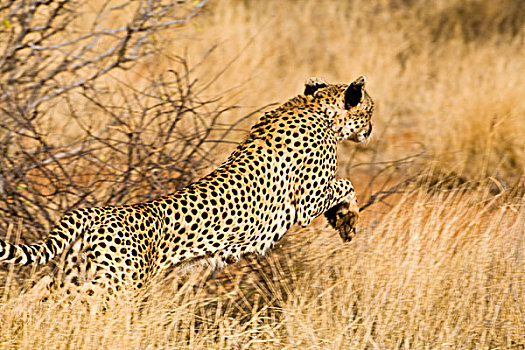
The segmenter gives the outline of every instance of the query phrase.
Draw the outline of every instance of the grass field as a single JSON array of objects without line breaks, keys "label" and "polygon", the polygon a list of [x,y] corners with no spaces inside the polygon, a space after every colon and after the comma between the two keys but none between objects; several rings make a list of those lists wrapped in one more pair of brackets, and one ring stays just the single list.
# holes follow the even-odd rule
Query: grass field
[{"label": "grass field", "polygon": [[[173,47],[128,71],[115,73],[103,82],[116,91],[113,104],[126,103],[118,98],[119,83],[128,81],[136,86],[173,66],[170,57],[180,54],[196,65],[213,45],[217,46],[194,71],[210,98],[220,96],[219,104],[242,106],[222,116],[224,123],[231,123],[257,107],[284,100],[300,92],[307,77],[320,76],[334,82],[349,82],[362,73],[368,75],[367,89],[377,104],[372,140],[366,145],[341,144],[339,176],[351,178],[363,204],[372,193],[413,176],[415,180],[403,191],[363,210],[357,239],[345,245],[322,217],[305,229],[293,228],[278,246],[264,258],[249,257],[218,272],[203,267],[176,270],[145,293],[144,302],[123,301],[109,312],[95,314],[79,304],[56,301],[20,308],[18,296],[28,281],[12,270],[0,270],[0,348],[113,349],[156,349],[525,349],[525,98],[525,7],[520,1],[460,0],[434,1],[405,0],[349,1],[255,1],[225,0],[210,2],[199,17],[173,32]],[[74,137],[75,130],[63,127],[66,116],[50,116],[41,125],[55,125],[60,138]],[[241,124],[233,142],[240,140],[257,115]],[[227,145],[214,155],[219,164],[234,145]],[[24,235],[15,224],[9,236]],[[387,174],[381,172],[384,164],[390,164]]]}]

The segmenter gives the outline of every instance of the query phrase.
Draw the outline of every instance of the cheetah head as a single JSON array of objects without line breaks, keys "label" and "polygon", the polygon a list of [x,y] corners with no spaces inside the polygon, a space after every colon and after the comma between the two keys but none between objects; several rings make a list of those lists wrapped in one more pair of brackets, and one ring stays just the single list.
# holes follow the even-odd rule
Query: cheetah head
[{"label": "cheetah head", "polygon": [[372,129],[371,119],[374,109],[374,103],[364,88],[366,79],[365,76],[360,76],[350,84],[329,84],[321,78],[314,77],[308,79],[305,85],[304,95],[312,97],[312,103],[321,107],[324,113],[329,117],[332,122],[332,129],[338,141],[347,140],[351,140],[355,142],[363,142],[370,136]]}]

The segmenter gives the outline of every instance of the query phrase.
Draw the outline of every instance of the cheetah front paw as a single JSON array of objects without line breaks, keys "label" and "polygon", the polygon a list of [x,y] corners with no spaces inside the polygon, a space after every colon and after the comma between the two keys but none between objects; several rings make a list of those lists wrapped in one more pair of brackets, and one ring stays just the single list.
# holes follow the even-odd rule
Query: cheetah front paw
[{"label": "cheetah front paw", "polygon": [[339,233],[343,241],[347,242],[352,240],[356,233],[356,229],[357,223],[359,216],[359,209],[356,202],[351,203],[344,201],[331,208],[325,212],[325,216],[332,227],[336,229]]}]

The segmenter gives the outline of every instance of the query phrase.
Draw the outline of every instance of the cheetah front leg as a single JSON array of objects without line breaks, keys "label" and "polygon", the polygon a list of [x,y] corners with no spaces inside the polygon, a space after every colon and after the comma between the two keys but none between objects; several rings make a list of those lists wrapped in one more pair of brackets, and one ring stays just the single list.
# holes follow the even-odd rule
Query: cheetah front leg
[{"label": "cheetah front leg", "polygon": [[330,185],[327,206],[328,210],[325,211],[325,216],[332,227],[338,231],[343,241],[349,241],[356,235],[356,227],[359,216],[359,208],[357,204],[357,200],[354,188],[351,182],[346,179],[334,179]]}]

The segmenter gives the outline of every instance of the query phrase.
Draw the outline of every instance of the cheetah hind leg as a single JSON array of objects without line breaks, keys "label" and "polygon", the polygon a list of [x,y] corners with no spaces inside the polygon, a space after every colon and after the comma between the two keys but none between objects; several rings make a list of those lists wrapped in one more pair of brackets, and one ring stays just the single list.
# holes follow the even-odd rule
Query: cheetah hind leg
[{"label": "cheetah hind leg", "polygon": [[45,275],[34,285],[29,289],[16,298],[13,299],[13,310],[20,314],[26,312],[34,307],[40,303],[49,300],[53,294],[52,290],[55,285],[55,281],[50,275]]},{"label": "cheetah hind leg", "polygon": [[55,283],[52,277],[48,275],[45,275],[33,286],[25,293],[20,296],[18,302],[21,306],[23,305],[27,305],[34,304],[46,300],[50,297],[51,293],[51,289],[54,283]]},{"label": "cheetah hind leg", "polygon": [[334,206],[325,212],[325,216],[332,227],[338,231],[343,241],[348,242],[352,240],[356,233],[356,229],[357,223],[359,216],[359,209],[356,203],[355,199],[350,201],[344,201]]},{"label": "cheetah hind leg", "polygon": [[97,284],[89,283],[78,284],[68,281],[64,282],[60,282],[47,275],[42,278],[26,292],[19,296],[16,300],[15,310],[22,311],[27,310],[40,303],[50,301],[55,302],[79,303],[88,306],[93,310],[104,310],[112,300],[107,294],[107,290]]}]

